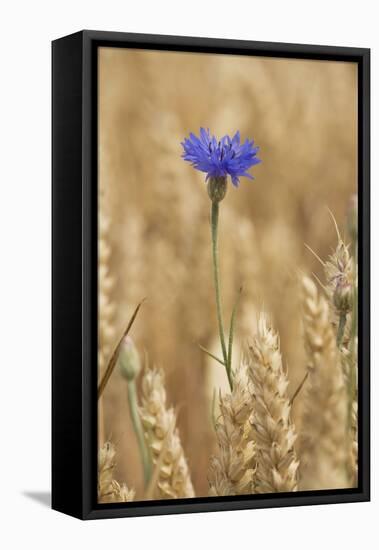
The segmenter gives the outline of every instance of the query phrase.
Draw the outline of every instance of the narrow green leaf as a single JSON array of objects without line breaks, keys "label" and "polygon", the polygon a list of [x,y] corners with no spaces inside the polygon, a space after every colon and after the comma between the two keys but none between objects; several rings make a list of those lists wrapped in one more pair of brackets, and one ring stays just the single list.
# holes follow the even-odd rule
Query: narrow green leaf
[{"label": "narrow green leaf", "polygon": [[242,292],[242,287],[241,287],[233,308],[231,317],[229,335],[228,351],[227,360],[227,370],[230,381],[231,379],[231,375],[232,355],[232,350],[234,333],[235,319],[238,306],[239,302]]},{"label": "narrow green leaf", "polygon": [[118,343],[111,357],[105,372],[102,378],[98,387],[98,399],[100,398],[107,384],[116,365],[121,345],[123,340],[128,334],[134,322],[140,308],[143,303],[145,302],[146,298],[144,298],[137,306],[134,311],[123,334]]},{"label": "narrow green leaf", "polygon": [[205,353],[212,358],[224,366],[226,366],[224,362],[225,361],[223,361],[215,355],[213,354],[201,345],[199,343],[199,348]]},{"label": "narrow green leaf", "polygon": [[294,401],[300,392],[304,385],[308,377],[309,373],[308,371],[307,371],[297,388],[294,393],[291,399],[290,400],[290,405],[292,405]]}]

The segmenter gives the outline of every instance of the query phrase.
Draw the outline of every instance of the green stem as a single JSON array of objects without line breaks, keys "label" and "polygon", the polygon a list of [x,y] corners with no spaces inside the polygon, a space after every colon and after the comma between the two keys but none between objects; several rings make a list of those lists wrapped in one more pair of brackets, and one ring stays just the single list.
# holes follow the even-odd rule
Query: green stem
[{"label": "green stem", "polygon": [[221,296],[219,278],[218,246],[218,229],[219,203],[216,201],[212,201],[211,214],[212,251],[214,280],[216,299],[217,316],[218,322],[219,334],[223,357],[226,368],[229,383],[231,390],[233,386],[230,369],[228,367],[228,358],[225,340],[224,329],[222,315]]},{"label": "green stem", "polygon": [[340,348],[343,338],[347,319],[346,314],[342,313],[339,318],[339,323],[338,327],[336,343],[337,343],[337,347]]},{"label": "green stem", "polygon": [[142,425],[138,410],[137,393],[135,380],[130,380],[127,385],[128,389],[128,401],[134,432],[135,432],[138,444],[143,467],[144,479],[145,487],[147,487],[151,477],[151,463],[150,456],[145,439]]}]

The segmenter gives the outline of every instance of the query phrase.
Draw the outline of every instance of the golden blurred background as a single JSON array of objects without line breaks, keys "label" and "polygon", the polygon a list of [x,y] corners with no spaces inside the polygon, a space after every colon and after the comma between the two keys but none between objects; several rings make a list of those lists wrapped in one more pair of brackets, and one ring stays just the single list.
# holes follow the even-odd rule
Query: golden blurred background
[{"label": "golden blurred background", "polygon": [[[236,349],[242,349],[252,334],[259,310],[267,310],[280,334],[282,354],[289,373],[291,394],[305,373],[300,304],[297,278],[300,272],[322,276],[322,268],[305,243],[325,259],[336,243],[336,233],[328,208],[332,211],[340,228],[344,228],[348,200],[357,187],[357,66],[350,63],[101,48],[99,54],[99,368],[102,372],[138,301],[146,297],[131,334],[140,352],[165,371],[169,403],[177,409],[180,434],[197,496],[208,495],[207,474],[209,459],[216,445],[211,419],[212,388],[227,387],[224,369],[201,353],[198,343],[218,353],[218,338],[212,274],[209,215],[210,203],[202,175],[181,159],[183,138],[203,126],[218,136],[240,130],[242,139],[253,138],[260,149],[261,164],[253,168],[254,182],[243,178],[238,190],[229,185],[227,196],[221,204],[219,228],[220,265],[225,321],[229,318],[239,287],[244,287],[236,327]],[[101,437],[109,438],[117,445],[117,477],[140,492],[142,485],[142,469],[128,411],[125,380],[115,371],[104,393],[101,416],[104,428]],[[301,394],[295,403],[294,420],[300,433]]]}]

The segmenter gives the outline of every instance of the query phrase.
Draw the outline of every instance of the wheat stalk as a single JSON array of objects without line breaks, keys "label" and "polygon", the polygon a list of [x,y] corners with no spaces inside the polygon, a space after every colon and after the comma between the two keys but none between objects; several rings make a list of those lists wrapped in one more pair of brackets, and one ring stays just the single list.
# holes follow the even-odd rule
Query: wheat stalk
[{"label": "wheat stalk", "polygon": [[140,408],[140,414],[146,437],[151,453],[154,465],[160,461],[159,473],[153,497],[164,499],[171,498],[188,498],[195,497],[188,466],[181,443],[178,430],[176,426],[176,414],[172,407],[168,408],[166,402],[166,395],[163,372],[155,368],[151,369],[147,368],[143,374],[142,385],[142,404]]},{"label": "wheat stalk", "polygon": [[252,492],[255,468],[255,445],[253,440],[250,419],[252,409],[251,386],[247,374],[245,362],[241,364],[234,373],[234,383],[232,392],[219,397],[220,417],[216,424],[216,433],[219,450],[218,456],[212,456],[209,473],[210,496],[218,496],[248,494]]},{"label": "wheat stalk", "polygon": [[117,502],[126,502],[133,501],[135,494],[134,490],[130,490],[125,484],[120,485],[114,478],[113,480],[114,469],[116,465],[115,456],[116,458],[116,451],[114,445],[107,441],[99,450],[98,459],[98,502],[102,503]]},{"label": "wheat stalk", "polygon": [[278,336],[271,326],[266,315],[261,313],[258,320],[257,332],[249,349],[248,357],[248,371],[253,389],[253,409],[252,428],[257,450],[257,467],[254,490],[258,493],[283,492],[296,491],[298,487],[298,468],[299,464],[294,447],[296,436],[295,427],[291,419],[291,405],[287,393],[288,381],[287,376],[283,368]]},{"label": "wheat stalk", "polygon": [[327,283],[326,290],[331,309],[338,318],[338,326],[336,340],[340,355],[340,361],[348,394],[348,406],[347,421],[350,440],[348,446],[348,462],[347,469],[352,487],[357,485],[357,455],[358,451],[357,432],[357,416],[358,412],[356,384],[357,371],[356,340],[357,267],[355,263],[356,231],[356,204],[352,204],[349,209],[348,216],[348,226],[350,235],[352,239],[352,255],[350,249],[341,238],[336,222],[333,217],[336,228],[338,240],[337,246],[324,265],[324,270]]},{"label": "wheat stalk", "polygon": [[313,281],[305,276],[302,281],[303,299],[303,314],[305,347],[307,355],[309,376],[305,398],[305,406],[303,420],[303,436],[302,469],[302,489],[322,489],[341,488],[347,486],[346,472],[346,432],[347,418],[346,391],[334,332],[330,323],[330,315],[328,303],[324,297],[319,294]]}]

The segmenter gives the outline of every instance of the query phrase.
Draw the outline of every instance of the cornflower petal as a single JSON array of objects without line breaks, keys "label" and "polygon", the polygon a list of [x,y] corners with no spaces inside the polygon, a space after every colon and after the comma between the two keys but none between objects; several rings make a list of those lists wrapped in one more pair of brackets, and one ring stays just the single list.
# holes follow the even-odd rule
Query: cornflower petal
[{"label": "cornflower petal", "polygon": [[229,175],[234,186],[238,187],[240,177],[246,177],[250,179],[255,179],[247,172],[251,167],[261,162],[257,155],[260,147],[254,147],[254,140],[247,139],[241,145],[240,136],[238,129],[232,138],[228,135],[223,136],[219,141],[215,136],[210,134],[210,130],[200,127],[199,138],[191,132],[188,137],[181,144],[183,148],[182,158],[190,163],[196,169],[206,173],[206,181],[210,178],[225,177]]}]

